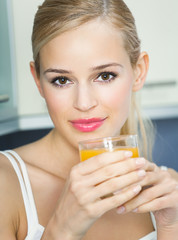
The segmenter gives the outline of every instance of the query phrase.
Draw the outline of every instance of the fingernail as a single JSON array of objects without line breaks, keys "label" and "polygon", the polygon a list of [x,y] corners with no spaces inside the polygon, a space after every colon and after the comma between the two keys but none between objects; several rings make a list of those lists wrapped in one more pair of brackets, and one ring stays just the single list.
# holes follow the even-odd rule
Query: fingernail
[{"label": "fingernail", "polygon": [[125,157],[130,157],[134,154],[130,151],[126,151],[125,153]]},{"label": "fingernail", "polygon": [[140,170],[136,173],[138,173],[138,176],[142,177],[146,175],[146,174],[145,170]]},{"label": "fingernail", "polygon": [[125,207],[123,206],[119,207],[118,207],[116,211],[118,214],[121,214],[125,212]]},{"label": "fingernail", "polygon": [[136,165],[144,165],[145,163],[145,159],[143,158],[137,158],[136,161]]},{"label": "fingernail", "polygon": [[140,185],[139,185],[135,187],[134,186],[133,192],[135,193],[139,193],[141,190],[142,189]]}]

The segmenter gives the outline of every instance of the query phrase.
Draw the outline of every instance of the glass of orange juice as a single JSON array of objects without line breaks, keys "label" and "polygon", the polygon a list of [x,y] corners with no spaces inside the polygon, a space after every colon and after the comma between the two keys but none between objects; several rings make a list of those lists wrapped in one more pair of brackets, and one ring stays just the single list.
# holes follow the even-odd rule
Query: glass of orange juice
[{"label": "glass of orange juice", "polygon": [[133,155],[131,156],[134,158],[140,157],[139,156],[138,144],[137,135],[121,135],[117,137],[107,137],[95,139],[91,139],[79,142],[79,146],[80,156],[81,161],[83,161],[87,160],[87,159],[105,152],[111,152],[121,150],[132,151]]}]

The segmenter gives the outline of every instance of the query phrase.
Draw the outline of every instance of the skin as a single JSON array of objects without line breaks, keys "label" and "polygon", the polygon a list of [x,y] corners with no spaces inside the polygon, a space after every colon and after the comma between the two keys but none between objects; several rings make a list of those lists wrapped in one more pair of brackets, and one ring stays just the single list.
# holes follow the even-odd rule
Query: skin
[{"label": "skin", "polygon": [[[85,139],[119,134],[120,130],[128,116],[129,109],[132,93],[141,89],[144,83],[148,68],[148,57],[147,53],[141,53],[135,68],[131,66],[129,57],[123,46],[123,41],[119,32],[106,23],[96,20],[82,26],[77,29],[69,31],[53,39],[40,50],[40,77],[37,77],[33,61],[30,65],[31,71],[41,95],[46,101],[50,115],[54,123],[55,127],[47,136],[34,143],[15,149],[26,163],[33,190],[40,223],[46,228],[42,239],[86,240],[97,239],[109,239],[116,240],[127,239],[131,240],[130,232],[132,232],[132,239],[138,239],[154,230],[148,212],[155,211],[159,239],[163,240],[165,236],[169,239],[175,235],[178,224],[178,196],[176,174],[174,179],[169,172],[162,171],[154,164],[142,158],[135,159],[130,157],[129,152],[121,151],[99,155],[79,164],[78,142]],[[21,196],[18,181],[10,165],[2,156],[0,166],[9,178],[11,188],[15,189],[17,194],[11,196],[14,204],[10,205],[8,194],[4,187],[6,182],[2,176],[2,170],[0,174],[0,188],[3,189],[4,196],[0,204],[0,208],[3,218],[3,223],[0,219],[0,235],[2,239],[16,239],[24,239],[27,231],[26,217],[22,198],[17,196]],[[76,130],[71,124],[71,120],[94,117],[106,118],[102,126],[93,132],[85,133]],[[118,77],[109,76],[112,81],[106,83],[101,77],[101,72],[115,72]],[[59,79],[61,75],[66,77],[65,84],[62,88],[53,84],[55,77],[55,84],[59,84]],[[61,69],[73,72],[58,74],[50,69]],[[112,66],[96,70],[92,69],[112,62]],[[103,199],[101,197],[112,192],[117,192],[112,197]],[[145,190],[141,191],[144,186],[153,186]],[[120,66],[113,66],[113,62]]]}]

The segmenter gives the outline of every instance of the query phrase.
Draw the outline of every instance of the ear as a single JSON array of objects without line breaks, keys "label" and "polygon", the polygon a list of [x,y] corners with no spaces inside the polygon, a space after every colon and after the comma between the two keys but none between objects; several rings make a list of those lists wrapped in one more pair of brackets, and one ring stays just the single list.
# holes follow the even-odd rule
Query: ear
[{"label": "ear", "polygon": [[37,74],[35,66],[35,63],[34,62],[30,62],[30,70],[34,79],[38,89],[42,97],[44,97],[44,96],[40,80],[40,78]]},{"label": "ear", "polygon": [[134,70],[135,74],[135,81],[133,85],[133,91],[135,92],[140,90],[143,86],[145,82],[149,66],[149,57],[147,53],[146,52],[142,52],[140,55],[140,56],[137,62],[136,66]]}]

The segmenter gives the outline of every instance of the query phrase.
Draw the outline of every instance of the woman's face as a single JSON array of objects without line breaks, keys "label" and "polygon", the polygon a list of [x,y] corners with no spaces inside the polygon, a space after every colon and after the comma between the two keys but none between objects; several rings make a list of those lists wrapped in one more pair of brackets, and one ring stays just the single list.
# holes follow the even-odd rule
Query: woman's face
[{"label": "woman's face", "polygon": [[55,38],[45,45],[40,52],[40,90],[43,97],[45,98],[49,112],[58,133],[61,138],[71,144],[77,147],[77,142],[86,139],[108,136],[114,136],[119,134],[121,128],[127,119],[131,100],[132,90],[135,79],[134,72],[130,63],[129,57],[123,45],[123,41],[120,33],[106,23],[97,20],[81,26],[77,29],[66,32]]}]

